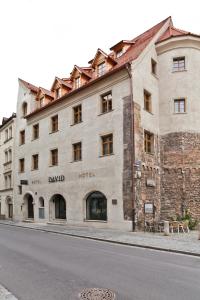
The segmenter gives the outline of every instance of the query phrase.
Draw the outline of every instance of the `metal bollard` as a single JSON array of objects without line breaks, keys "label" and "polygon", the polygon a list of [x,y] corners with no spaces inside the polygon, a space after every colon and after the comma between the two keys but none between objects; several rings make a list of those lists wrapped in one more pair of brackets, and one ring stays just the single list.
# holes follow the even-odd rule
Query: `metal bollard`
[{"label": "metal bollard", "polygon": [[200,222],[198,225],[198,240],[200,240]]},{"label": "metal bollard", "polygon": [[165,236],[169,236],[169,221],[164,221],[164,234]]}]

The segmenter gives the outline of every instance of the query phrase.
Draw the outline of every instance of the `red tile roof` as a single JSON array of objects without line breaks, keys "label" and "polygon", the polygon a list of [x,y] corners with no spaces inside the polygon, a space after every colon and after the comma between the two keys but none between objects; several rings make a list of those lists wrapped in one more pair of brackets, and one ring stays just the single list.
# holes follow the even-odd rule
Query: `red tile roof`
[{"label": "red tile roof", "polygon": [[171,37],[181,36],[190,34],[190,32],[178,29],[171,25],[170,25],[164,33],[159,39],[158,42],[160,42],[170,38]]},{"label": "red tile roof", "polygon": [[19,78],[18,80],[24,84],[24,86],[25,86],[33,92],[36,93],[38,92],[39,88],[23,80]]},{"label": "red tile roof", "polygon": [[[65,99],[65,98],[86,88],[92,84],[114,73],[123,68],[125,68],[126,64],[136,59],[142,52],[155,36],[167,21],[169,23],[168,28],[162,36],[167,37],[171,30],[173,34],[188,34],[187,32],[176,29],[172,26],[171,16],[167,18],[143,33],[130,41],[124,41],[130,43],[130,46],[126,52],[121,56],[119,58],[113,59],[113,52],[106,54],[102,49],[98,49],[94,58],[90,61],[91,67],[87,68],[82,68],[75,66],[79,71],[88,73],[90,76],[88,83],[75,90],[73,88],[71,91],[60,98],[55,100],[48,104],[44,107],[36,111],[31,113],[28,117],[33,115],[38,112],[48,107],[57,103],[57,101],[61,101]],[[110,70],[100,77],[97,78],[95,72],[92,72],[91,68],[95,59],[99,52],[114,62],[113,66]],[[63,78],[62,80],[69,83],[71,78]]]}]

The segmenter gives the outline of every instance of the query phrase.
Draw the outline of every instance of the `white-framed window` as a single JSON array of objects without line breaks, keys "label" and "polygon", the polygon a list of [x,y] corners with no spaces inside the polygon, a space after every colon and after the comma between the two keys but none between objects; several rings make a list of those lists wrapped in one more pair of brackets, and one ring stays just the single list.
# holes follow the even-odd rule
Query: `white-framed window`
[{"label": "white-framed window", "polygon": [[174,99],[174,113],[185,113],[186,111],[186,102],[185,98],[181,98],[179,99]]},{"label": "white-framed window", "polygon": [[179,71],[184,71],[186,69],[185,60],[185,56],[182,56],[178,57],[174,57],[173,60],[173,70],[174,72]]},{"label": "white-framed window", "polygon": [[106,70],[106,64],[107,63],[103,62],[97,65],[97,76],[99,77],[105,74]]},{"label": "white-framed window", "polygon": [[75,78],[75,88],[79,88],[81,85],[81,77],[79,76]]}]

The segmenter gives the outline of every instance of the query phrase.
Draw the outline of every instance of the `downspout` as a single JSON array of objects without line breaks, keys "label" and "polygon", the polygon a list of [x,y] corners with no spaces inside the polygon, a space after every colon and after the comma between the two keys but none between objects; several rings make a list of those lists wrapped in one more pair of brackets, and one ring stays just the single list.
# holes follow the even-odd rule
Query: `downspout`
[{"label": "downspout", "polygon": [[130,142],[131,144],[131,170],[132,188],[132,231],[135,231],[136,224],[135,223],[135,183],[134,176],[135,158],[135,137],[134,118],[134,110],[133,91],[132,76],[131,67],[131,63],[127,63],[126,65],[126,69],[129,77],[130,91],[130,95],[131,101],[130,106],[131,112],[130,116],[131,120],[131,129],[130,127],[131,137],[132,137]]}]

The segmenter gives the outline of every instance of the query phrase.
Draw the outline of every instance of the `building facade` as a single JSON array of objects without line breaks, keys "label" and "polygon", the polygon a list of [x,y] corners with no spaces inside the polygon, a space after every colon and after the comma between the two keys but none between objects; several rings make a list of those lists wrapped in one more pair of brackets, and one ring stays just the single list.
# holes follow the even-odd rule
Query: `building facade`
[{"label": "building facade", "polygon": [[14,150],[14,136],[16,116],[14,113],[10,118],[3,118],[2,123],[0,126],[0,218],[12,219],[13,217],[13,172]]},{"label": "building facade", "polygon": [[200,125],[198,115],[200,111],[199,103],[200,89],[198,82],[200,75],[198,66],[200,59],[200,36],[175,28],[170,17],[133,39],[121,41],[112,47],[109,55],[99,48],[87,67],[80,67],[75,65],[69,77],[60,79],[56,77],[50,90],[35,86],[20,79],[17,106],[17,116],[15,134],[15,163],[14,208],[15,218],[19,220],[33,220],[37,222],[50,222],[76,224],[88,226],[99,226],[107,228],[122,228],[128,230],[143,227],[145,220],[182,216],[187,209],[194,218],[200,219],[199,181],[200,171],[199,165]]}]

